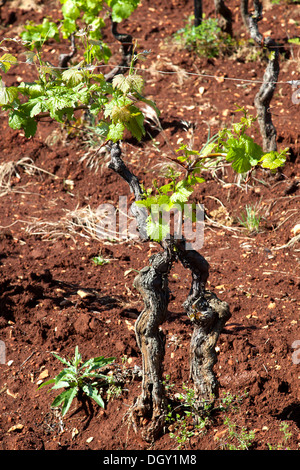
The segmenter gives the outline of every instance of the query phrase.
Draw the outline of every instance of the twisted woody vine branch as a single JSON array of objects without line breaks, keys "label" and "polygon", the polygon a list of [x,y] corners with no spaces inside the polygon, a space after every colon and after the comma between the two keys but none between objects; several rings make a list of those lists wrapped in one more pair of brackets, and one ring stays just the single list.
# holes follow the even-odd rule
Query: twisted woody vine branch
[{"label": "twisted woody vine branch", "polygon": [[[168,275],[174,262],[180,261],[184,267],[190,270],[192,275],[192,283],[190,293],[187,299],[184,303],[184,307],[189,317],[194,324],[194,331],[191,344],[191,377],[194,381],[198,403],[200,409],[204,401],[209,401],[218,396],[218,384],[213,370],[216,360],[215,345],[225,323],[230,317],[229,307],[225,302],[221,302],[215,295],[205,290],[209,272],[209,266],[204,257],[194,250],[186,250],[184,239],[176,240],[171,236],[162,240],[161,245],[163,251],[151,256],[149,265],[141,270],[134,280],[134,287],[141,293],[144,303],[144,308],[137,320],[135,328],[137,343],[142,353],[143,365],[143,377],[142,392],[133,406],[131,413],[133,423],[136,429],[147,423],[143,427],[142,432],[145,439],[150,441],[156,438],[163,430],[166,402],[163,384],[163,366],[165,337],[159,327],[166,320],[169,300]],[[121,176],[128,184],[136,199],[141,200],[143,194],[137,179],[126,166],[121,157],[121,150],[118,142],[110,146],[111,160],[108,167]],[[146,222],[145,213],[137,211],[136,216],[141,238],[145,240]]]},{"label": "twisted woody vine branch", "polygon": [[248,0],[241,0],[241,12],[244,23],[250,34],[250,36],[258,45],[267,49],[269,53],[269,57],[268,64],[263,77],[263,83],[255,98],[254,104],[257,110],[257,116],[263,143],[263,147],[264,151],[268,152],[277,150],[277,141],[276,143],[277,132],[272,120],[272,116],[270,110],[270,105],[277,83],[280,69],[279,60],[279,50],[276,43],[272,38],[263,36],[258,29],[258,23],[262,18],[262,3],[258,0],[253,0],[254,13],[250,14],[248,10]]},{"label": "twisted woody vine branch", "polygon": [[106,81],[112,81],[113,77],[119,74],[125,74],[131,65],[134,48],[132,35],[128,34],[123,34],[118,32],[118,23],[111,19],[112,23],[111,30],[114,37],[120,42],[121,46],[121,62],[109,72],[105,76]]},{"label": "twisted woody vine branch", "polygon": [[214,0],[215,6],[215,10],[217,15],[220,15],[219,23],[222,30],[227,33],[231,36],[233,35],[232,24],[232,14],[230,10],[226,5],[224,1],[225,0]]}]

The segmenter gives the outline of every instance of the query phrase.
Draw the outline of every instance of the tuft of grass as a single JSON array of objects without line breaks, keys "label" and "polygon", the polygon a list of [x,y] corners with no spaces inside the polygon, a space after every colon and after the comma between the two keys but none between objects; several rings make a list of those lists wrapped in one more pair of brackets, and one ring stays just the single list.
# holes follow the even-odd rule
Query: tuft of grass
[{"label": "tuft of grass", "polygon": [[258,233],[261,220],[261,216],[258,214],[258,210],[256,206],[246,205],[245,210],[245,212],[241,214],[241,218],[238,218],[238,220],[242,226],[246,228],[247,229],[249,233]]}]

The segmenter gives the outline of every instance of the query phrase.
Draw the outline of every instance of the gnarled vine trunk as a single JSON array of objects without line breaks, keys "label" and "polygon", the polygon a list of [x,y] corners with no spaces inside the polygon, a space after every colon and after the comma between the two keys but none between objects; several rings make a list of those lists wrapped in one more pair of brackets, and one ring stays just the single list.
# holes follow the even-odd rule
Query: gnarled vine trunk
[{"label": "gnarled vine trunk", "polygon": [[[163,364],[165,352],[165,338],[160,326],[167,318],[169,297],[168,276],[174,262],[180,261],[184,267],[191,271],[192,280],[189,294],[183,306],[194,325],[194,331],[191,343],[191,375],[200,409],[203,402],[218,394],[218,383],[213,371],[216,360],[215,345],[225,323],[230,316],[228,305],[220,300],[212,293],[205,290],[209,274],[209,263],[197,251],[186,249],[185,239],[176,240],[171,236],[161,241],[162,251],[149,258],[149,265],[141,270],[134,280],[134,286],[142,296],[144,303],[144,308],[136,322],[135,328],[137,343],[141,351],[143,363],[143,373],[142,392],[133,405],[130,413],[131,421],[136,430],[140,429],[144,439],[151,441],[155,440],[163,430],[166,412],[166,400],[163,382]],[[120,145],[116,143],[111,145],[111,159],[109,167],[120,175],[128,184],[137,201],[143,197],[138,179],[131,172],[124,163],[122,159]],[[142,240],[147,241],[146,224],[147,215],[141,207],[134,205],[134,212],[138,228]]]},{"label": "gnarled vine trunk", "polygon": [[75,37],[74,33],[70,35],[70,40],[71,44],[70,51],[71,52],[62,54],[59,57],[59,67],[63,69],[68,67],[71,60],[75,55],[77,51],[75,41]]},{"label": "gnarled vine trunk", "polygon": [[193,382],[196,401],[195,405],[201,413],[204,403],[211,405],[218,396],[218,382],[213,369],[217,359],[215,347],[220,334],[225,324],[231,316],[228,304],[222,301],[213,293],[205,289],[209,274],[209,265],[203,256],[194,250],[185,251],[184,246],[184,242],[179,242],[177,245],[179,259],[185,267],[191,271],[192,275],[192,283],[190,293],[183,306],[194,327],[193,333],[190,346],[190,377]]},{"label": "gnarled vine trunk", "polygon": [[199,26],[202,22],[203,15],[202,0],[194,0],[194,26]]},{"label": "gnarled vine trunk", "polygon": [[130,66],[132,58],[133,50],[133,39],[131,35],[118,32],[117,28],[119,24],[111,20],[112,22],[111,30],[114,37],[120,42],[121,46],[121,60],[120,64],[115,67],[109,72],[105,76],[105,80],[109,82],[118,74],[125,74]]},{"label": "gnarled vine trunk", "polygon": [[255,98],[254,102],[257,112],[258,121],[263,142],[263,148],[264,152],[277,151],[277,144],[276,140],[277,134],[276,129],[272,121],[272,116],[270,110],[270,105],[276,86],[278,79],[280,67],[279,64],[279,50],[274,40],[269,37],[264,38],[258,29],[258,23],[262,18],[262,3],[258,0],[254,0],[254,13],[249,15],[248,8],[248,0],[242,0],[241,5],[241,11],[243,20],[249,32],[251,37],[259,46],[267,48],[269,52],[269,58],[267,67],[263,78],[263,82],[260,89]]},{"label": "gnarled vine trunk", "polygon": [[214,0],[216,13],[218,15],[220,15],[219,23],[222,30],[223,31],[227,33],[231,36],[233,35],[232,24],[232,14],[230,10],[226,5],[224,1],[225,0]]},{"label": "gnarled vine trunk", "polygon": [[164,416],[166,409],[166,405],[164,387],[162,381],[164,355],[165,353],[165,338],[163,333],[159,327],[167,318],[167,313],[169,297],[168,282],[168,274],[171,268],[173,261],[173,257],[169,250],[165,248],[164,252],[154,255],[150,260],[150,265],[142,269],[134,281],[134,286],[141,294],[143,298],[145,306],[138,318],[136,322],[135,329],[138,345],[142,353],[143,365],[143,372],[142,393],[138,398],[132,409],[132,417],[136,427],[143,425],[143,437],[148,441],[152,441],[161,433],[164,423]]},{"label": "gnarled vine trunk", "polygon": [[190,375],[194,385],[196,405],[200,413],[203,409],[205,404],[213,404],[219,393],[218,381],[214,372],[214,366],[217,361],[217,357],[215,347],[220,334],[225,324],[231,316],[228,304],[222,301],[213,293],[209,291],[205,291],[204,295],[194,302],[186,306],[187,313],[194,325],[194,329],[190,345]]}]

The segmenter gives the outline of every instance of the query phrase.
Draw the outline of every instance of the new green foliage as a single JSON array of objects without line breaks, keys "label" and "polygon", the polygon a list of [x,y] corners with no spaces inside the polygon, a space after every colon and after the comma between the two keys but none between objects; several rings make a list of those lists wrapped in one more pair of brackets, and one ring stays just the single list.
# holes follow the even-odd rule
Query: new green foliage
[{"label": "new green foliage", "polygon": [[13,56],[13,55],[9,53],[5,53],[0,59],[0,70],[5,73],[7,73],[10,69],[12,65],[16,65],[18,62],[17,58]]},{"label": "new green foliage", "polygon": [[88,46],[86,50],[86,59],[95,58],[102,61],[107,62],[111,56],[110,48],[103,42],[102,35],[102,31],[106,24],[105,21],[109,15],[113,21],[118,23],[130,16],[139,4],[139,0],[108,0],[104,2],[96,0],[60,0],[62,17],[62,22],[57,24],[45,17],[41,24],[37,24],[30,22],[26,25],[21,33],[22,40],[25,41],[30,49],[40,49],[43,43],[50,38],[60,42],[60,34],[65,39],[74,34],[79,37],[85,36]]},{"label": "new green foliage", "polygon": [[249,129],[256,120],[251,114],[250,116],[245,108],[236,109],[237,112],[243,112],[243,115],[239,123],[234,124],[231,130],[225,128],[219,132],[218,147],[226,152],[226,160],[231,162],[233,169],[238,173],[246,173],[257,166],[260,166],[274,170],[281,166],[285,163],[288,147],[279,153],[273,151],[268,153],[264,153],[260,145],[255,142],[253,138],[246,134],[247,129]]},{"label": "new green foliage", "polygon": [[218,134],[207,141],[203,148],[199,151],[188,149],[185,144],[177,150],[182,154],[174,159],[181,171],[170,176],[170,182],[161,186],[155,181],[152,188],[147,189],[143,200],[137,202],[137,204],[146,207],[149,212],[147,223],[147,234],[153,240],[160,241],[170,234],[169,226],[161,215],[163,211],[169,211],[174,207],[183,211],[184,204],[188,202],[195,189],[196,185],[205,181],[201,176],[201,172],[205,169],[208,161],[212,159],[224,159],[229,162],[236,173],[246,173],[260,166],[273,171],[284,164],[288,150],[287,148],[280,152],[274,152],[264,153],[261,147],[246,133],[256,120],[243,107],[236,110],[243,113],[239,122],[233,124],[232,129],[222,128]]},{"label": "new green foliage", "polygon": [[132,14],[139,4],[141,0],[107,0],[107,4],[112,10],[112,17],[113,21],[117,22],[121,22],[122,20],[127,18]]},{"label": "new green foliage", "polygon": [[[0,106],[9,112],[9,125],[14,129],[24,129],[26,137],[34,136],[37,128],[37,123],[41,117],[48,116],[61,123],[75,119],[74,113],[80,109],[86,109],[97,118],[98,128],[103,138],[108,141],[117,142],[123,139],[125,130],[129,131],[137,140],[141,140],[145,134],[144,117],[140,104],[145,104],[152,107],[159,116],[159,111],[154,102],[143,96],[144,79],[135,71],[134,65],[138,57],[143,57],[147,52],[139,54],[134,53],[128,75],[118,74],[111,83],[107,83],[103,75],[95,72],[95,67],[84,60],[80,63],[63,71],[43,62],[37,53],[36,66],[39,78],[33,83],[22,82],[18,87],[6,87],[1,80],[0,87]],[[185,144],[178,149],[179,156],[170,160],[177,165],[179,172],[169,172],[168,182],[161,185],[155,180],[153,186],[144,191],[143,200],[136,201],[137,205],[144,206],[148,212],[147,225],[147,233],[151,240],[160,241],[169,235],[169,220],[165,221],[161,211],[169,212],[173,209],[181,211],[192,195],[197,185],[203,183],[202,173],[209,161],[222,159],[231,163],[233,170],[238,173],[248,173],[259,167],[267,168],[273,171],[284,164],[288,149],[278,152],[264,153],[262,149],[247,132],[256,120],[243,107],[236,110],[243,113],[240,121],[234,124],[231,129],[225,128],[208,140],[201,150],[189,149]],[[15,62],[13,57],[4,55],[0,60],[3,69],[7,70]],[[195,215],[192,211],[192,221],[195,221]]]},{"label": "new green foliage", "polygon": [[[139,107],[139,103],[145,103],[159,113],[154,103],[143,96],[144,79],[134,71],[134,64],[138,57],[142,57],[148,52],[133,55],[131,67],[127,76],[120,74],[115,76],[111,84],[107,82],[102,74],[96,72],[96,61],[94,57],[89,57],[93,63],[83,60],[78,64],[63,70],[43,61],[38,50],[31,58],[35,64],[38,76],[34,82],[29,83],[23,82],[17,87],[6,87],[0,78],[0,106],[9,113],[9,125],[14,129],[24,129],[26,137],[34,136],[37,129],[37,123],[41,117],[49,116],[60,123],[75,120],[75,111],[85,109],[98,119],[98,125],[104,138],[115,142],[122,140],[126,128],[136,139],[141,140],[145,134],[144,123],[144,116]],[[6,54],[0,58],[0,68],[6,72],[13,65],[17,63],[17,59],[11,54]],[[86,58],[88,55],[89,43],[83,42]]]},{"label": "new green foliage", "polygon": [[46,40],[54,39],[59,42],[59,31],[56,23],[52,22],[48,18],[44,18],[42,24],[36,24],[31,21],[26,25],[20,35],[22,39],[28,46],[31,50],[40,49]]},{"label": "new green foliage", "polygon": [[22,82],[18,87],[5,87],[1,81],[0,96],[0,106],[9,112],[9,125],[14,129],[24,129],[26,137],[34,136],[37,128],[37,122],[43,113],[48,113],[51,118],[62,123],[68,119],[71,120],[74,116],[74,112],[80,107],[86,107],[91,104],[100,110],[104,103],[108,101],[106,95],[107,85],[104,83],[104,90],[101,86],[101,80],[104,81],[103,76],[95,75],[87,70],[83,73],[79,73],[76,69],[72,70],[68,70],[68,77],[49,66],[45,67],[43,65],[38,67],[39,77],[35,82],[29,83]]},{"label": "new green foliage", "polygon": [[250,233],[256,233],[259,231],[259,227],[261,219],[261,217],[258,213],[257,207],[249,205],[246,205],[245,209],[245,213],[242,214],[240,219],[239,217],[238,219],[241,225],[245,227]]}]

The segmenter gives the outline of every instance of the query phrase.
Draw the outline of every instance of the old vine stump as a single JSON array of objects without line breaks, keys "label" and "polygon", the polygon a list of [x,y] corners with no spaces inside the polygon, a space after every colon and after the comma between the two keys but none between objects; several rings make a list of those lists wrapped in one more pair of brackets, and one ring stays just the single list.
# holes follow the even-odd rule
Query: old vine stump
[{"label": "old vine stump", "polygon": [[136,322],[135,329],[137,342],[142,354],[143,364],[143,373],[142,392],[133,406],[131,412],[132,422],[136,428],[141,430],[143,438],[148,441],[152,441],[156,439],[163,429],[166,406],[164,387],[162,382],[163,364],[165,349],[165,337],[159,326],[166,320],[169,297],[168,280],[168,274],[172,264],[172,257],[167,249],[163,252],[157,254],[150,258],[150,266],[143,268],[134,280],[134,286],[142,295],[145,306]]},{"label": "old vine stump", "polygon": [[217,357],[215,347],[220,334],[225,324],[231,316],[230,310],[228,304],[217,297],[213,292],[207,291],[188,308],[187,313],[194,325],[194,329],[191,340],[190,347],[190,375],[193,382],[197,407],[200,412],[205,404],[212,404],[218,396],[218,382],[213,369],[217,361]]}]

